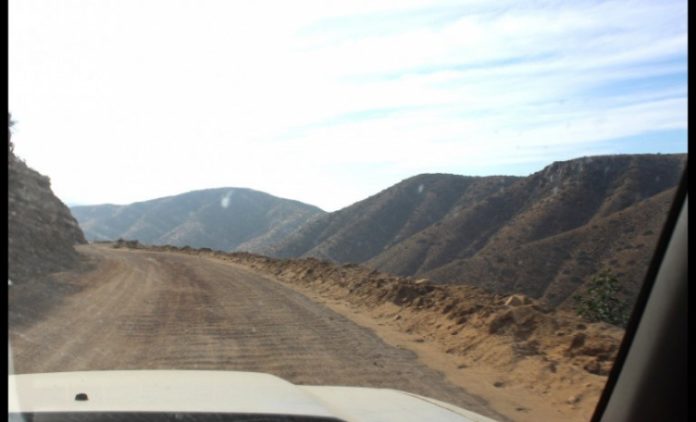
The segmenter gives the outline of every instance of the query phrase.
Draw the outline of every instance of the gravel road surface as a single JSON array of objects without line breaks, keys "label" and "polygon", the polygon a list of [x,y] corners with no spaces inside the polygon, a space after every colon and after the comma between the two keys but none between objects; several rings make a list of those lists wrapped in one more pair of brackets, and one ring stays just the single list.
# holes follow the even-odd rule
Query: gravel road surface
[{"label": "gravel road surface", "polygon": [[447,382],[442,375],[419,362],[413,352],[387,345],[373,332],[267,277],[242,266],[209,258],[173,253],[118,249],[105,246],[84,245],[77,249],[97,264],[92,270],[60,277],[74,292],[56,297],[56,304],[29,323],[11,325],[13,320],[29,320],[34,308],[19,295],[10,300],[10,336],[15,373],[91,370],[129,369],[190,369],[254,371],[274,374],[296,384],[360,386],[394,388],[442,400],[497,418],[503,418],[488,410],[482,400]]}]

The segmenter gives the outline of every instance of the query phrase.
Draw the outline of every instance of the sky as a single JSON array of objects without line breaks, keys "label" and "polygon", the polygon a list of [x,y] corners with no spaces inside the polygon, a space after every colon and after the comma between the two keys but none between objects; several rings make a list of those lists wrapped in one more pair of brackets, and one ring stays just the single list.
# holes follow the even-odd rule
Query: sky
[{"label": "sky", "polygon": [[687,1],[485,1],[433,1],[425,0],[365,1],[85,0],[9,0],[9,108],[16,123],[12,130],[16,153],[33,168],[50,177],[55,194],[68,204],[130,203],[211,187],[245,187],[316,205],[329,212],[340,209],[419,173],[528,175],[553,162],[590,155],[687,152]]}]

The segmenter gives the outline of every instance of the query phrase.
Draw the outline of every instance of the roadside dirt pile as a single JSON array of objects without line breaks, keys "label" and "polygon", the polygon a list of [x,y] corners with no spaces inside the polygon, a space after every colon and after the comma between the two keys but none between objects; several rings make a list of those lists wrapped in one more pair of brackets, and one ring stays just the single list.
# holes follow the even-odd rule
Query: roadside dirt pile
[{"label": "roadside dirt pile", "polygon": [[448,354],[465,357],[472,365],[478,362],[513,369],[526,361],[534,361],[541,371],[565,377],[578,370],[600,376],[608,375],[623,335],[622,329],[603,323],[587,323],[571,312],[545,308],[536,301],[523,295],[495,295],[473,286],[435,284],[426,279],[396,276],[352,264],[340,265],[311,258],[288,260],[275,259],[247,253],[228,253],[162,246],[151,249],[209,255],[241,264],[272,275],[285,283],[305,286],[321,296],[345,301],[355,306],[371,310],[381,310],[381,317],[391,317],[405,332],[422,335],[424,340],[440,344]]},{"label": "roadside dirt pile", "polygon": [[[482,360],[497,365],[503,363],[514,364],[517,360],[533,357],[547,363],[550,373],[556,371],[559,364],[578,366],[595,375],[608,375],[623,333],[620,329],[604,324],[590,324],[571,314],[543,308],[534,300],[522,295],[502,296],[491,294],[473,286],[459,285],[435,285],[428,280],[396,276],[349,264],[341,266],[314,259],[283,261],[245,254],[231,254],[231,260],[273,274],[284,282],[305,284],[321,294],[372,309],[385,304],[395,305],[399,309],[394,316],[408,332],[418,333],[433,341],[446,344],[448,353],[468,357],[474,361]],[[497,337],[494,342],[482,340],[491,337]]]}]

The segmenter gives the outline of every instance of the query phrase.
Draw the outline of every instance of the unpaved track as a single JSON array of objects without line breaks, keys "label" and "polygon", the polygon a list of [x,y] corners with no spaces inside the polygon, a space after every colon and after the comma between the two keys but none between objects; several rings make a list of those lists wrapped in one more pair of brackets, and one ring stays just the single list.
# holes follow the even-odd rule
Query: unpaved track
[{"label": "unpaved track", "polygon": [[32,325],[9,328],[16,373],[119,369],[203,369],[256,371],[274,374],[296,384],[362,386],[395,388],[439,399],[502,419],[487,409],[481,400],[446,382],[441,375],[418,362],[414,353],[387,345],[371,331],[359,326],[329,309],[278,283],[239,265],[203,257],[172,253],[125,250],[99,246],[81,246],[80,250],[98,261],[96,270],[73,276],[70,282],[82,286],[82,290],[64,299]]}]

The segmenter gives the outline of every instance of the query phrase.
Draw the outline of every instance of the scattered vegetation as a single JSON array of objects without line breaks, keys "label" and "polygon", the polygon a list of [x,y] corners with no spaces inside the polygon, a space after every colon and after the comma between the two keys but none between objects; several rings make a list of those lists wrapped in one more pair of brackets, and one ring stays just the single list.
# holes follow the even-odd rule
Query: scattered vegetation
[{"label": "scattered vegetation", "polygon": [[595,322],[601,321],[621,327],[625,327],[629,314],[629,307],[626,301],[621,300],[617,297],[620,290],[619,282],[616,276],[609,271],[605,270],[596,275],[589,284],[588,288],[584,294],[578,294],[574,296],[576,312],[582,317],[590,321]]},{"label": "scattered vegetation", "polygon": [[120,238],[119,237],[112,247],[115,248],[123,248],[138,249],[142,246],[141,245],[138,240],[127,240]]}]

